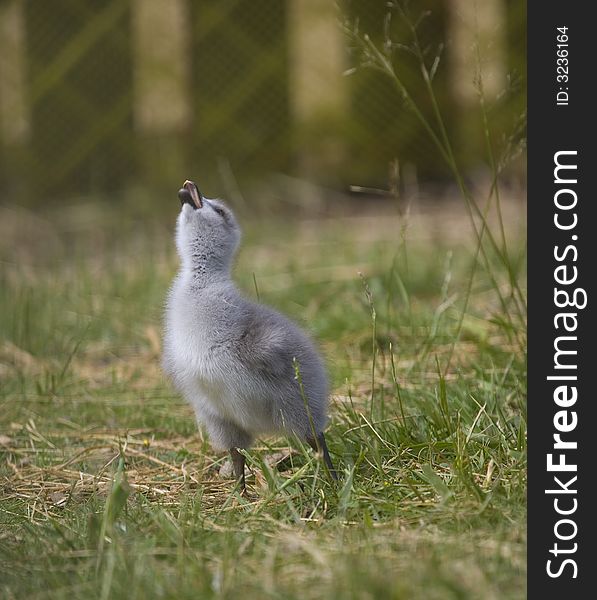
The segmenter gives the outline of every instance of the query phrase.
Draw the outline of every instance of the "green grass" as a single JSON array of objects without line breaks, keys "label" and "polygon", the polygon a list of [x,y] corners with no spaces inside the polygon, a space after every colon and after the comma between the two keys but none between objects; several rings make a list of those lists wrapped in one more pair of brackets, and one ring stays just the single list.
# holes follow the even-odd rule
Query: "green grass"
[{"label": "green grass", "polygon": [[[464,316],[461,312],[475,255],[475,237],[468,234],[466,215],[452,206],[404,221],[391,214],[347,217],[311,221],[248,222],[236,277],[245,292],[288,313],[312,332],[326,357],[333,386],[328,445],[343,479],[335,485],[313,453],[286,439],[263,439],[248,453],[250,497],[237,497],[233,483],[217,474],[226,457],[214,454],[196,428],[192,413],[164,379],[159,369],[160,308],[177,264],[170,236],[174,216],[162,220],[122,210],[115,223],[95,208],[63,211],[59,218],[3,212],[4,240],[12,230],[14,239],[0,251],[0,596],[5,598],[521,598],[525,597],[525,550],[526,440],[524,331],[506,318],[495,284],[507,300],[512,274],[498,261],[477,268]],[[515,207],[506,224],[511,255],[522,255],[521,209]],[[270,466],[267,457],[277,451],[284,455],[278,466]],[[523,265],[515,264],[516,284],[523,286]]]}]

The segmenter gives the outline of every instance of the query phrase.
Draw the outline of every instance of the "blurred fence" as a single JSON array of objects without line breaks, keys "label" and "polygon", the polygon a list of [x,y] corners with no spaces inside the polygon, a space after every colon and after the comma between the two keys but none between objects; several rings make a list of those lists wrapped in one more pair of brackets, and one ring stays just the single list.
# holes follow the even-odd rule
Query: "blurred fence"
[{"label": "blurred fence", "polygon": [[[446,174],[424,131],[403,104],[393,84],[378,71],[362,69],[345,78],[342,73],[355,64],[342,23],[356,23],[377,42],[383,41],[387,3],[383,0],[351,0],[339,5],[329,0],[0,0],[0,198],[22,200],[125,190],[130,186],[172,187],[189,175],[213,187],[227,173],[239,178],[261,178],[272,172],[301,174],[336,187],[354,184],[386,186],[390,160],[413,164],[423,178],[440,178]],[[524,109],[525,5],[513,0],[485,0],[481,2],[429,0],[409,3],[413,14],[431,11],[421,28],[423,41],[433,53],[445,45],[435,84],[452,133],[459,142],[465,167],[475,168],[483,147],[471,86],[474,74],[465,57],[471,54],[473,41],[487,37],[487,70],[495,75],[495,97],[508,88],[491,115],[501,136]],[[395,54],[401,76],[416,90],[420,88],[420,69],[407,53]],[[393,38],[409,35],[396,18],[390,23]],[[422,93],[416,100],[426,112],[430,106]]]}]

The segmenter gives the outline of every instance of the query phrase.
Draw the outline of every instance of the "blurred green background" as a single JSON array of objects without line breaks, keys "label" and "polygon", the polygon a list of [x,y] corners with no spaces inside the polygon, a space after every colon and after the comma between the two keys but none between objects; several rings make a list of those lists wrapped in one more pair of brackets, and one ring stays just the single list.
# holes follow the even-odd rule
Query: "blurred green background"
[{"label": "blurred green background", "polygon": [[[164,190],[173,191],[185,177],[194,178],[208,195],[232,196],[239,190],[249,195],[270,185],[280,173],[336,191],[348,191],[352,185],[388,189],[389,165],[397,159],[402,178],[443,185],[450,177],[428,137],[385,74],[364,67],[345,29],[356,28],[380,45],[388,37],[396,41],[408,37],[404,22],[386,19],[387,2],[380,0],[201,0],[0,0],[0,202],[21,205],[57,204],[84,194],[115,199],[135,189],[157,199]],[[414,20],[426,15],[417,28],[430,65],[439,60],[434,85],[464,172],[473,177],[484,172],[486,157],[475,79],[474,54],[479,47],[494,144],[498,147],[524,134],[525,84],[525,3],[512,0],[454,1],[427,0],[408,3]],[[431,115],[418,62],[405,48],[393,49],[394,65],[422,110]],[[524,184],[523,158],[508,165],[506,179]]]}]

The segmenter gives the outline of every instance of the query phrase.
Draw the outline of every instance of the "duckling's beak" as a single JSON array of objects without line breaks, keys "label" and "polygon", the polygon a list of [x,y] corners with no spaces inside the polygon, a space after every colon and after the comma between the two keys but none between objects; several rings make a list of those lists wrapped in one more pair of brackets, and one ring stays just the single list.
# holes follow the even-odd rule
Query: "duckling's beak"
[{"label": "duckling's beak", "polygon": [[183,186],[178,192],[178,196],[183,206],[186,203],[190,204],[193,208],[198,209],[203,208],[203,197],[196,184],[190,180],[186,180],[183,185]]}]

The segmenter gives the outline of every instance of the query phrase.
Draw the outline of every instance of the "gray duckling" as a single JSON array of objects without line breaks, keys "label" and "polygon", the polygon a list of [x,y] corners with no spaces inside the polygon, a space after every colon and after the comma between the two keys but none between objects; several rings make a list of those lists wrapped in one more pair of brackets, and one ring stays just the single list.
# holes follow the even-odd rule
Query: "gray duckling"
[{"label": "gray duckling", "polygon": [[305,441],[316,451],[321,451],[332,478],[338,479],[327,449],[324,433],[328,419],[328,382],[322,360],[309,337],[296,325],[272,308],[247,300],[231,280],[231,268],[242,234],[232,211],[220,201],[204,198],[194,183],[187,180],[178,194],[182,205],[176,228],[176,244],[181,264],[168,295],[165,314],[163,369],[195,411],[198,423],[206,429],[213,449],[230,451],[235,476],[245,492],[245,457],[238,450],[249,448],[255,437],[261,434],[280,433],[294,435]]}]

